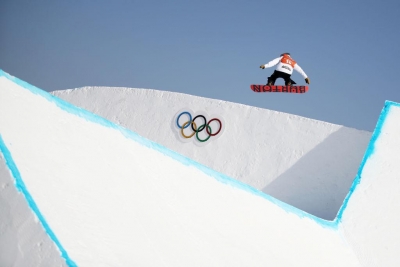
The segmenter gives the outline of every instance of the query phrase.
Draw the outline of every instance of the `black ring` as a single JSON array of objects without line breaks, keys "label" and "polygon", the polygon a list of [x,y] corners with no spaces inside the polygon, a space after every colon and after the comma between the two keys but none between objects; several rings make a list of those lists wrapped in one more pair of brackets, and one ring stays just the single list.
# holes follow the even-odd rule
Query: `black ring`
[{"label": "black ring", "polygon": [[[205,117],[206,116],[200,115],[198,115],[194,117],[192,121],[193,122],[194,122],[196,118],[200,117],[203,118],[204,122],[205,126],[207,123],[207,121]],[[200,127],[199,126],[198,132],[200,132],[204,130],[204,128],[207,128],[204,126],[200,131]],[[196,131],[193,126],[193,124],[191,124],[192,130],[195,131]]]}]

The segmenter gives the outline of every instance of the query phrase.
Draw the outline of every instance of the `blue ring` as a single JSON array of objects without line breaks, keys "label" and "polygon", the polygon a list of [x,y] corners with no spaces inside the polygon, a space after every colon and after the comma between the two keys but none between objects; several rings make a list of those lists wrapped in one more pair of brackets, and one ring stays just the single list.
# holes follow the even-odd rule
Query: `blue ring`
[{"label": "blue ring", "polygon": [[[179,119],[181,115],[186,114],[189,116],[190,122],[192,121],[192,117],[190,113],[188,112],[182,112],[181,114],[180,112],[180,116],[179,114],[176,121],[178,128],[182,128],[183,127],[179,125]],[[188,126],[191,125],[191,123],[188,123],[184,128],[190,127]]]}]

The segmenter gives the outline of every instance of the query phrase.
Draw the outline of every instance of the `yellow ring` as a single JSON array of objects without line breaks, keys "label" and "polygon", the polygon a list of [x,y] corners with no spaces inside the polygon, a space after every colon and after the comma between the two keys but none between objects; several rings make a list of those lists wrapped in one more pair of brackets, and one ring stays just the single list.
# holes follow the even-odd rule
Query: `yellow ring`
[{"label": "yellow ring", "polygon": [[[193,137],[196,132],[197,128],[197,126],[194,121],[187,121],[187,122],[183,124],[181,128],[181,132],[182,136],[186,138],[190,138]],[[194,126],[195,131],[189,136],[186,136],[183,131],[186,125],[190,124],[189,123],[193,124]]]}]

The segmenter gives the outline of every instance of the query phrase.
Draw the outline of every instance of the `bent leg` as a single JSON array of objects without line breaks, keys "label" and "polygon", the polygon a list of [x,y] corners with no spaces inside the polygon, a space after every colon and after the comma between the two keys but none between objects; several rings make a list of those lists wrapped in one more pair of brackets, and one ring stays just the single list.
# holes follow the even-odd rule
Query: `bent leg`
[{"label": "bent leg", "polygon": [[268,76],[268,80],[267,85],[274,85],[276,80],[276,79],[280,77],[279,73],[277,71],[273,71],[275,72],[269,77]]},{"label": "bent leg", "polygon": [[291,79],[291,75],[289,74],[283,73],[282,76],[283,80],[284,79],[286,87],[287,86],[291,86],[293,83],[293,81]]}]

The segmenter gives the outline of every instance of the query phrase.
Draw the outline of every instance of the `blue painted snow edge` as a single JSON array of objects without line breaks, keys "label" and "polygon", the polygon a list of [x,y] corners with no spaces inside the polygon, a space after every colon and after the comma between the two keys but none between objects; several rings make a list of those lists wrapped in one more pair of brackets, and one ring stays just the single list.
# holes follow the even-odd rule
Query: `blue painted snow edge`
[{"label": "blue painted snow edge", "polygon": [[382,110],[377,123],[366,151],[355,178],[347,195],[334,221],[338,225],[342,220],[344,211],[345,211],[349,201],[354,192],[357,188],[361,181],[364,168],[366,164],[370,157],[374,154],[375,150],[375,143],[379,138],[381,134],[384,124],[389,113],[390,113],[391,107],[395,106],[396,107],[400,107],[400,104],[395,102],[389,101],[385,101],[385,104]]},{"label": "blue painted snow edge", "polygon": [[27,189],[25,185],[18,169],[14,161],[10,152],[4,142],[0,132],[0,152],[4,155],[5,162],[15,180],[16,189],[21,192],[24,196],[28,204],[31,209],[36,215],[38,219],[41,223],[45,231],[51,239],[55,244],[61,253],[61,256],[65,259],[66,263],[69,267],[75,267],[77,266],[73,260],[68,256],[68,254],[59,241],[56,236],[53,232],[44,218],[35,202],[30,194]]}]

